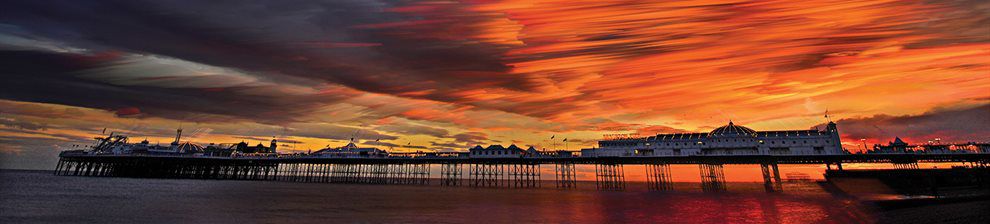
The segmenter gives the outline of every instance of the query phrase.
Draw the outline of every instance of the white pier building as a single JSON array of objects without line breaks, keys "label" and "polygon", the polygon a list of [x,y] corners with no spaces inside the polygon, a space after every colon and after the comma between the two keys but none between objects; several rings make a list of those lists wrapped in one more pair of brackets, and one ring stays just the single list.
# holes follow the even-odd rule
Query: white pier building
[{"label": "white pier building", "polygon": [[717,128],[707,133],[686,133],[658,134],[650,137],[610,139],[599,141],[599,147],[580,150],[583,157],[681,156],[730,155],[831,155],[844,154],[835,122],[829,122],[825,130],[798,130],[758,131],[742,126],[736,125],[730,121],[728,125]]}]

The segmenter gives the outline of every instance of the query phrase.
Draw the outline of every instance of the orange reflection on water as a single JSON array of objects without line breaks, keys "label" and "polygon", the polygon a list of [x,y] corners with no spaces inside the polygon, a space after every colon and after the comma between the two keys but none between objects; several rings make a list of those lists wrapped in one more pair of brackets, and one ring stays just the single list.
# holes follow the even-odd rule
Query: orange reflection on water
[{"label": "orange reflection on water", "polygon": [[869,221],[871,217],[853,202],[831,198],[796,194],[731,193],[711,194],[687,193],[624,192],[567,192],[563,191],[552,194],[526,194],[536,209],[524,213],[539,218],[541,222],[565,222],[577,220],[583,223],[770,223],[855,223]]}]

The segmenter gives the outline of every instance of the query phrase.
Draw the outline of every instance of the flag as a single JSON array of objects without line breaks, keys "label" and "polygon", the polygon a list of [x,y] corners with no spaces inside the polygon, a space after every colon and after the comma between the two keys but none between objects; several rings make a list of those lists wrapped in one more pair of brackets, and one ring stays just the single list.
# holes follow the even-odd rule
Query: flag
[{"label": "flag", "polygon": [[553,135],[553,137],[552,135],[550,139],[554,139],[555,137],[555,135]]}]

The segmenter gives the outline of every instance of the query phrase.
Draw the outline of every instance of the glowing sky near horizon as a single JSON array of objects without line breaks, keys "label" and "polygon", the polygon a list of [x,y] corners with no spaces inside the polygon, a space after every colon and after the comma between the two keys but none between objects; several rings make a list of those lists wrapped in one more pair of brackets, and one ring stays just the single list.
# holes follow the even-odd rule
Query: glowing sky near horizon
[{"label": "glowing sky near horizon", "polygon": [[474,144],[514,144],[564,148],[566,143],[549,141],[567,139],[567,149],[591,148],[604,133],[633,133],[706,132],[731,120],[757,130],[808,129],[823,123],[826,109],[837,122],[847,147],[856,152],[865,138],[868,144],[885,143],[897,135],[912,143],[938,138],[953,142],[990,141],[990,44],[990,4],[986,1],[895,1],[891,0],[771,1],[569,1],[496,0],[490,1],[417,1],[395,2],[361,1],[251,1],[235,3],[109,1],[40,3],[28,1],[0,2],[0,74],[7,80],[0,85],[0,151],[18,166],[54,158],[51,154],[68,145],[85,143],[104,128],[165,143],[181,122],[191,142],[263,142],[275,135],[290,151],[304,151],[342,144],[351,138],[399,151],[462,150]]}]

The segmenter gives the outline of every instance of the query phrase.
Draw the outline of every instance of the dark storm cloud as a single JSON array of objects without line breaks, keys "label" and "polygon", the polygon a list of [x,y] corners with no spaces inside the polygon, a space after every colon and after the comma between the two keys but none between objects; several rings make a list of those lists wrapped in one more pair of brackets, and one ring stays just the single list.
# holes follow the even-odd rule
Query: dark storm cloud
[{"label": "dark storm cloud", "polygon": [[393,140],[398,139],[398,136],[389,135],[370,130],[324,123],[298,123],[290,127],[287,133],[292,136],[308,137],[326,139],[344,140],[357,139],[355,140],[368,139]]},{"label": "dark storm cloud", "polygon": [[[253,119],[265,122],[276,122],[291,121],[308,113],[308,109],[318,106],[320,102],[338,99],[344,96],[325,95],[298,96],[271,94],[258,94],[254,92],[278,92],[275,86],[242,86],[227,88],[193,88],[120,85],[79,77],[77,71],[97,67],[99,63],[87,62],[78,55],[28,51],[0,51],[0,72],[6,80],[0,84],[0,97],[13,100],[62,104],[115,111],[119,115],[143,115],[185,120],[201,121],[243,119]],[[182,82],[195,83],[201,78],[193,77],[174,77]]]},{"label": "dark storm cloud", "polygon": [[[984,104],[979,106],[963,108],[941,108],[917,115],[894,116],[882,114],[869,117],[840,119],[836,121],[840,132],[846,141],[855,142],[861,139],[866,139],[871,142],[883,142],[890,141],[896,136],[915,143],[921,143],[935,138],[939,138],[946,142],[990,141],[990,104]],[[824,130],[824,124],[815,127]]]},{"label": "dark storm cloud", "polygon": [[[496,58],[504,49],[470,41],[423,36],[415,34],[442,33],[452,36],[472,33],[469,24],[478,20],[468,14],[457,20],[445,20],[429,26],[403,26],[425,19],[384,12],[390,3],[362,1],[299,1],[171,2],[167,5],[156,2],[132,1],[64,1],[58,2],[8,1],[0,5],[7,10],[0,14],[0,33],[80,49],[85,52],[58,53],[35,49],[2,52],[3,68],[2,75],[17,82],[6,82],[3,98],[25,101],[54,103],[112,110],[124,115],[140,114],[190,120],[190,113],[263,119],[275,122],[288,121],[322,103],[333,103],[333,96],[295,97],[256,99],[236,91],[206,91],[181,87],[165,88],[107,84],[109,78],[99,70],[107,64],[93,63],[91,55],[103,53],[157,55],[213,66],[236,69],[250,74],[261,81],[303,86],[340,85],[359,90],[397,95],[412,95],[446,101],[457,100],[447,94],[464,88],[475,88],[474,84],[514,86],[519,81],[511,76],[493,76],[509,69]],[[102,79],[82,79],[78,71],[85,70]],[[264,93],[278,90],[256,90]],[[184,80],[192,82],[208,80]]]},{"label": "dark storm cloud", "polygon": [[463,132],[465,133],[460,133],[452,136],[456,142],[461,143],[465,145],[479,145],[484,143],[489,140],[487,134],[480,132]]}]

